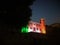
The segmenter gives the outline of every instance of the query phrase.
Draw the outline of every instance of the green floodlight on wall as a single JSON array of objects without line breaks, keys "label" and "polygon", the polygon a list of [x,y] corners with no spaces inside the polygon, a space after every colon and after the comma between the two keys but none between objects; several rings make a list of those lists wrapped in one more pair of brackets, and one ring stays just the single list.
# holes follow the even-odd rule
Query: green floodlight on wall
[{"label": "green floodlight on wall", "polygon": [[24,33],[28,33],[28,26],[24,26],[26,27],[22,27],[21,32]]}]

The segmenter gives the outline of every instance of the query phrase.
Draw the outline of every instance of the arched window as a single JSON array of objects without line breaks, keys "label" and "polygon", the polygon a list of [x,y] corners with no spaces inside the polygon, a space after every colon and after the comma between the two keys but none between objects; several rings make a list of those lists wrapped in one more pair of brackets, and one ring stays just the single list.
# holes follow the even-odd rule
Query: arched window
[{"label": "arched window", "polygon": [[34,26],[33,31],[36,31],[35,27]]}]

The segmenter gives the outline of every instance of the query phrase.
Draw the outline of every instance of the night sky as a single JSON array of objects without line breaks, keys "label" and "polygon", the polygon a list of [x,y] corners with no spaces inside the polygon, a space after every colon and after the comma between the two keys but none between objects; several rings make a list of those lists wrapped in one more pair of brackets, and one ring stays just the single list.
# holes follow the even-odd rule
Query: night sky
[{"label": "night sky", "polygon": [[60,23],[60,1],[56,0],[37,0],[33,3],[32,8],[32,18],[31,16],[32,21],[34,21],[39,22],[40,18],[45,18],[46,22],[46,24],[49,24],[47,25],[55,23]]}]

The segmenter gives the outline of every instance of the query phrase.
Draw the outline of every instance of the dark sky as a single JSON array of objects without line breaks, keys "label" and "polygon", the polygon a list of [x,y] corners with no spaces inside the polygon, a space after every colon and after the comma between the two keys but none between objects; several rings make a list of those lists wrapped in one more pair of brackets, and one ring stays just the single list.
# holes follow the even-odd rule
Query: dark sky
[{"label": "dark sky", "polygon": [[43,17],[44,19],[45,17],[46,23],[46,24],[59,23],[60,23],[60,1],[58,0],[37,0],[33,3],[32,8],[32,15],[31,19],[34,21],[39,22],[39,19]]}]

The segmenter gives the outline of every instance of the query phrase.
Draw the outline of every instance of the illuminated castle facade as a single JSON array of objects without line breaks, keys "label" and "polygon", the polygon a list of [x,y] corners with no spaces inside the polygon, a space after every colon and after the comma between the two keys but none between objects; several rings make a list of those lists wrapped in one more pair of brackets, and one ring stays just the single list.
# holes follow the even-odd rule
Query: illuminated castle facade
[{"label": "illuminated castle facade", "polygon": [[45,22],[44,18],[41,18],[39,23],[31,21],[29,21],[29,25],[28,23],[27,28],[22,29],[22,33],[24,29],[24,32],[26,29],[26,32],[30,32],[41,33],[46,34],[46,31]]}]

